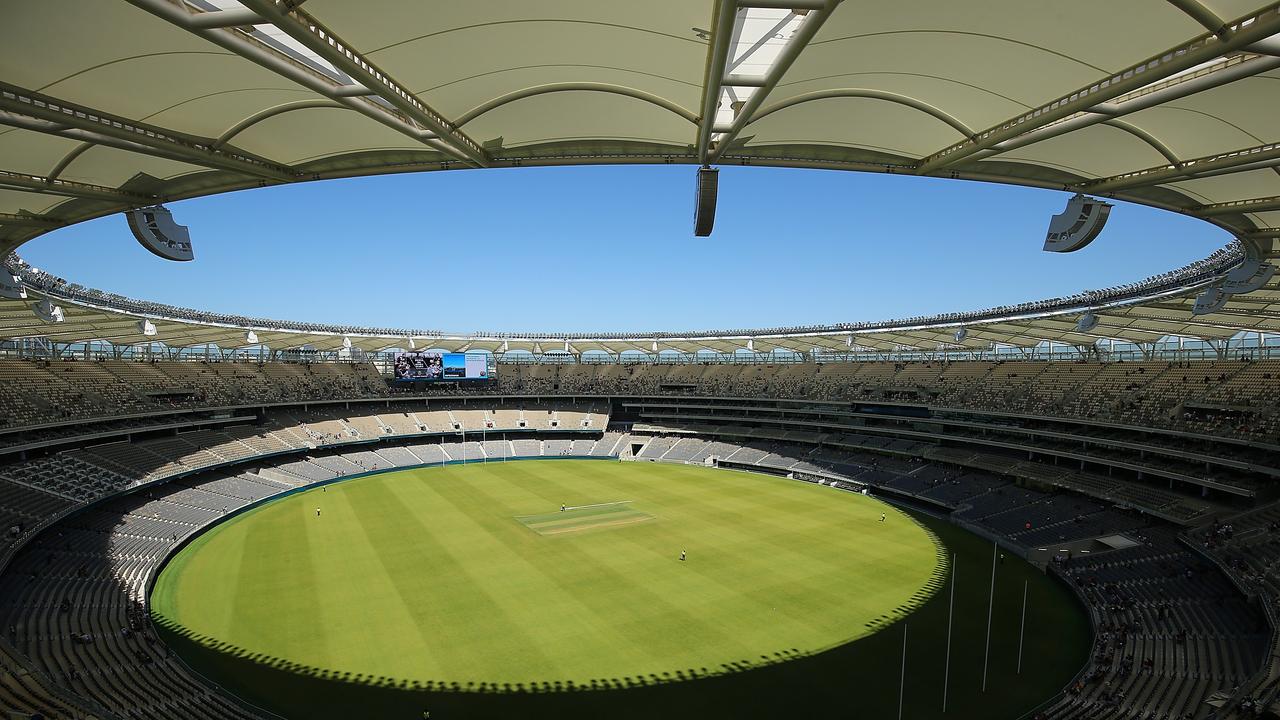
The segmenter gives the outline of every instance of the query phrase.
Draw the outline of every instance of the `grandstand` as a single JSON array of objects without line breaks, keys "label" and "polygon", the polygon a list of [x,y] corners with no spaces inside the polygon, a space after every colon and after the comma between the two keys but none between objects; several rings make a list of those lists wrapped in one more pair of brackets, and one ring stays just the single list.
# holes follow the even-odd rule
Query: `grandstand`
[{"label": "grandstand", "polygon": [[[986,655],[960,655],[952,717],[1195,720],[1280,716],[1280,278],[1280,151],[1274,118],[1280,106],[1280,5],[1216,0],[1067,4],[1049,9],[1003,0],[987,4],[740,0],[571,3],[438,3],[257,0],[17,0],[0,22],[0,619],[0,718],[241,718],[383,716],[599,717],[787,715],[803,696],[812,715],[864,707],[871,716],[934,717],[933,698],[951,688],[951,616],[943,601],[963,571],[992,572],[989,595],[962,585],[960,607],[987,614]],[[21,246],[62,227],[123,212],[148,251],[182,261],[171,220],[148,236],[131,216],[171,202],[266,186],[405,172],[638,163],[685,165],[704,182],[728,165],[831,169],[999,183],[1074,193],[1069,211],[1053,219],[1045,250],[1075,250],[1095,240],[1115,199],[1185,215],[1230,234],[1225,245],[1199,261],[1120,285],[986,309],[883,320],[772,327],[585,332],[462,332],[284,320],[173,305],[87,287],[30,264]],[[514,478],[571,459],[580,468],[616,459],[638,473],[720,467],[839,503],[890,503],[933,544],[937,573],[909,600],[821,651],[743,647],[739,663],[579,682],[452,682],[376,675],[339,657],[323,669],[182,634],[156,620],[152,592],[173,559],[269,507],[373,480],[450,484],[447,467],[476,464]],[[619,647],[645,624],[591,625],[623,603],[589,583],[623,575],[585,546],[550,584],[589,611],[511,641],[522,653],[582,632],[617,633]],[[831,540],[776,522],[769,532],[799,534],[805,549],[742,597],[844,568],[824,551]],[[1040,665],[1023,676],[1024,628],[991,632],[992,616],[1013,617],[1019,587],[996,583],[998,567],[1034,596],[1030,647]],[[530,517],[567,510],[564,485],[527,489]],[[441,378],[397,375],[403,353],[439,354]],[[457,563],[439,582],[487,576],[483,547]],[[746,480],[716,498],[745,517],[759,488]],[[412,626],[471,633],[461,607]],[[715,218],[714,184],[697,198],[699,231]],[[689,527],[661,518],[646,530],[683,543]],[[523,535],[512,551],[534,567],[539,542]],[[587,508],[645,502],[611,497],[580,500]],[[432,530],[432,507],[414,507],[418,530]],[[389,583],[411,616],[411,584]],[[679,613],[692,627],[713,602]],[[987,689],[987,659],[1004,685]],[[308,546],[296,535],[272,551]],[[830,614],[861,597],[826,602]],[[404,503],[390,490],[380,512]]]},{"label": "grandstand", "polygon": [[[11,655],[42,694],[18,693],[26,707],[51,711],[61,703],[161,717],[209,702],[230,714],[253,712],[224,699],[167,656],[140,655],[134,641],[100,649],[106,656],[69,651],[81,626],[105,637],[145,637],[145,585],[172,548],[229,512],[300,487],[376,470],[524,457],[621,456],[643,461],[720,465],[859,487],[948,514],[959,525],[996,536],[1008,550],[1040,561],[1082,589],[1101,629],[1092,662],[1049,716],[1120,716],[1156,702],[1170,716],[1199,713],[1207,699],[1231,692],[1242,703],[1252,682],[1262,694],[1274,692],[1274,672],[1264,660],[1277,638],[1252,598],[1273,592],[1263,577],[1273,564],[1264,553],[1242,560],[1241,547],[1263,552],[1274,521],[1267,488],[1276,472],[1272,424],[1220,427],[1182,422],[1166,411],[1115,422],[1090,421],[1053,400],[1062,389],[1041,387],[1041,414],[1000,412],[985,401],[984,378],[1004,378],[1000,363],[958,361],[928,368],[922,363],[863,363],[814,389],[826,365],[722,366],[709,387],[687,381],[704,366],[636,365],[613,394],[594,365],[560,366],[557,370],[570,385],[591,383],[591,394],[518,394],[530,365],[505,366],[494,395],[391,397],[385,389],[328,403],[278,402],[293,387],[286,373],[267,373],[258,365],[216,375],[244,383],[229,394],[261,393],[262,403],[239,406],[195,402],[153,417],[128,406],[117,415],[58,421],[57,393],[35,396],[51,415],[32,425],[57,430],[40,435],[10,432],[1,478],[9,569],[0,592]],[[1102,402],[1114,377],[1182,372],[1186,363],[1137,363],[1123,374],[1112,364],[1073,363],[1071,397],[1087,408]],[[33,611],[68,596],[88,598],[81,613],[110,607],[109,615],[84,615],[63,630],[44,628]],[[1097,555],[1086,563],[1043,551],[1046,545],[1082,547],[1114,534],[1134,539],[1135,547]],[[949,401],[939,405],[878,400],[882,388],[909,384]],[[779,396],[724,397],[738,373],[765,379]],[[43,376],[63,364],[73,377],[95,363],[17,361],[10,368]],[[1237,374],[1269,360],[1233,361],[1232,371],[1203,388],[1205,397],[1218,396]],[[1223,524],[1236,524],[1238,534],[1203,555],[1204,538]],[[71,590],[67,581],[130,577],[132,585]],[[124,685],[94,681],[96,664],[112,662]],[[167,378],[201,372],[158,361],[148,365]],[[556,429],[543,422],[519,427],[520,419],[552,415],[565,421]],[[963,392],[938,381],[948,374],[972,379]],[[675,373],[687,387],[679,393],[656,391]],[[65,543],[73,529],[100,551]],[[64,649],[34,642],[66,632]],[[65,553],[68,567],[32,570]],[[127,601],[93,597],[93,593],[122,591]],[[1165,578],[1170,587],[1155,592],[1147,576]],[[884,417],[886,407],[926,413]],[[1039,378],[1060,369],[1048,363],[1032,370]],[[96,500],[91,515],[68,513]],[[654,395],[633,394],[638,384],[654,388]],[[377,373],[369,366],[350,369],[355,376]],[[380,421],[399,416],[413,423]]]}]

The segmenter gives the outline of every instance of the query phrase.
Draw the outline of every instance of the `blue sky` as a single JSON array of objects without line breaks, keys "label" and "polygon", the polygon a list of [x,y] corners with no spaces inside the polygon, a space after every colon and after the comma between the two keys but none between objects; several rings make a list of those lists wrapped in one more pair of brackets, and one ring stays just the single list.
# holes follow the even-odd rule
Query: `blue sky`
[{"label": "blue sky", "polygon": [[597,331],[715,329],[876,320],[1008,304],[1129,282],[1203,257],[1230,240],[1226,233],[1199,221],[1139,206],[1118,204],[1103,235],[1084,251],[1063,255],[1040,251],[1049,217],[1064,207],[1067,193],[938,179],[810,170],[723,168],[714,236],[692,237],[693,166],[626,166],[465,171],[327,181],[253,190],[170,204],[178,222],[190,226],[197,258],[193,263],[164,262],[139,247],[119,215],[56,231],[25,245],[19,252],[36,266],[88,286],[172,304],[282,319],[458,331]]}]

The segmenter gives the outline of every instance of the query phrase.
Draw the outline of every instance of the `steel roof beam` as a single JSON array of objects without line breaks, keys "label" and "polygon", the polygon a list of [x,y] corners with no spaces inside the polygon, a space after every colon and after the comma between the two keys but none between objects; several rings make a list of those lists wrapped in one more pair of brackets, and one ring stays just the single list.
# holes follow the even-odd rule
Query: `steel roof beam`
[{"label": "steel roof beam", "polygon": [[193,15],[191,22],[192,27],[208,29],[238,27],[255,25],[264,22],[255,12],[245,8],[230,8],[224,10],[203,12]]},{"label": "steel roof beam", "polygon": [[1166,0],[1172,5],[1194,20],[1207,30],[1221,39],[1226,40],[1230,33],[1224,21],[1215,13],[1196,0]]},{"label": "steel roof beam", "polygon": [[[1280,31],[1280,3],[1273,3],[1260,10],[1227,24],[1229,34],[1225,40],[1209,33],[1120,71],[1049,103],[1021,114],[974,136],[923,158],[916,167],[918,173],[925,174],[937,171],[987,149],[996,148],[1004,143],[1082,112],[1087,112],[1099,105],[1224,56],[1265,40]],[[1019,146],[1011,143],[1006,149]]]},{"label": "steel roof beam", "polygon": [[[1185,76],[1173,78],[1163,84],[1148,87],[1112,102],[1104,102],[1063,120],[1022,134],[976,153],[973,159],[985,159],[997,154],[1020,148],[1097,124],[1107,124],[1120,127],[1118,118],[1231,83],[1249,77],[1280,68],[1280,58],[1258,55],[1232,55],[1216,65]],[[1168,153],[1157,147],[1167,158]]]},{"label": "steel roof beam", "polygon": [[1190,306],[1176,306],[1152,305],[1130,307],[1131,313],[1129,317],[1153,324],[1164,323],[1170,327],[1170,334],[1176,334],[1188,337],[1204,337],[1192,334],[1195,328],[1206,328],[1220,331],[1227,330],[1237,332],[1252,329],[1247,326],[1240,326],[1233,324],[1222,324],[1207,320],[1205,316],[1199,316],[1193,319],[1189,315],[1185,318],[1163,315],[1158,311],[1163,310],[1181,314],[1189,312]]},{"label": "steel roof beam", "polygon": [[134,142],[81,129],[58,123],[0,109],[0,125],[53,135],[67,139],[78,141],[82,144],[64,156],[48,175],[56,178],[70,163],[86,150],[96,145],[114,148],[130,152],[183,162],[192,162],[187,158],[170,152],[166,152]]},{"label": "steel roof beam", "polygon": [[0,213],[0,225],[51,229],[64,226],[72,221],[40,215],[27,215],[7,213]]},{"label": "steel roof beam", "polygon": [[714,123],[720,100],[726,68],[732,45],[732,38],[738,12],[737,0],[718,0],[714,6],[713,30],[706,61],[696,144],[698,163],[708,164]]},{"label": "steel roof beam", "polygon": [[[140,336],[141,332],[135,330],[140,318],[128,318],[117,320],[106,320],[100,321],[87,318],[76,318],[68,317],[63,323],[51,323],[37,322],[25,327],[0,330],[0,336],[15,338],[24,337],[41,337],[58,340],[69,338],[71,342],[83,341],[93,339],[104,339]],[[132,326],[135,332],[108,336],[102,333],[121,333]]]},{"label": "steel roof beam", "polygon": [[1109,177],[1082,182],[1072,186],[1082,192],[1103,193],[1158,184],[1182,179],[1227,174],[1280,164],[1280,144],[1273,143],[1184,161],[1178,164],[1169,164]]},{"label": "steel roof beam", "polygon": [[168,158],[174,158],[200,165],[280,181],[294,180],[296,174],[291,168],[239,150],[214,146],[211,140],[191,136],[153,125],[128,119],[0,82],[0,110],[41,120],[53,124],[45,132],[59,133],[56,127],[73,128],[124,141]]},{"label": "steel roof beam", "polygon": [[[244,346],[244,333],[234,328],[220,328],[190,331],[184,331],[188,329],[183,327],[183,331],[177,331],[177,334],[163,336],[163,342],[171,347],[181,348],[199,344],[216,343],[222,348],[222,344],[214,342],[218,339],[236,338],[238,342],[237,347]],[[158,333],[157,337],[161,337]]]},{"label": "steel roof beam", "polygon": [[[137,324],[140,318],[130,316],[118,315],[109,316],[90,314],[75,315],[71,312],[80,309],[73,305],[61,305],[66,313],[64,321],[55,324],[46,322],[36,316],[28,309],[26,315],[22,319],[23,325],[15,325],[0,329],[0,333],[47,328],[54,328],[60,333],[99,332],[119,329]],[[59,306],[58,297],[47,297],[54,304]]]},{"label": "steel roof beam", "polygon": [[780,52],[765,77],[763,83],[738,112],[733,122],[717,141],[715,147],[710,153],[708,159],[709,163],[715,163],[747,124],[751,122],[753,116],[767,97],[782,79],[803,50],[813,38],[842,0],[827,0],[821,9],[810,10],[799,28]]},{"label": "steel roof beam", "polygon": [[[923,112],[948,125],[963,135],[970,136],[975,132],[961,121],[937,107],[912,97],[882,90],[859,88],[842,88],[809,92],[780,101],[758,111],[752,121],[756,121],[776,112],[804,103],[827,99],[846,98],[859,98],[879,100],[904,106]],[[728,83],[733,86],[739,83]]]},{"label": "steel roof beam", "polygon": [[1280,196],[1257,198],[1218,203],[1205,204],[1191,210],[1194,214],[1203,216],[1274,211],[1280,210]]},{"label": "steel roof beam", "polygon": [[635,98],[662,108],[696,124],[700,120],[694,113],[667,99],[642,90],[608,83],[586,82],[566,82],[548,84],[519,89],[485,102],[458,116],[454,125],[460,128],[492,110],[525,98],[560,92],[594,92],[612,94]]},{"label": "steel roof beam", "polygon": [[400,111],[387,107],[364,96],[373,94],[366,88],[343,83],[256,39],[239,29],[221,28],[201,28],[194,22],[201,14],[192,13],[168,0],[126,0],[132,4],[225,49],[259,65],[284,78],[325,97],[331,98],[356,111],[419,142],[456,157],[457,151],[437,139],[435,133],[418,126]]},{"label": "steel roof beam", "polygon": [[320,22],[292,3],[287,3],[282,0],[241,0],[242,4],[254,11],[312,51],[371,90],[377,95],[438,136],[440,140],[463,158],[483,167],[488,164],[487,154],[479,144],[460,130],[449,120],[432,108],[337,36]]},{"label": "steel roof beam", "polygon": [[825,0],[741,0],[736,4],[742,8],[776,9],[799,10],[819,10],[827,7]]},{"label": "steel roof beam", "polygon": [[127,205],[144,205],[156,203],[161,197],[137,194],[109,187],[45,177],[31,174],[0,170],[0,186],[26,191],[77,198],[100,200]]}]

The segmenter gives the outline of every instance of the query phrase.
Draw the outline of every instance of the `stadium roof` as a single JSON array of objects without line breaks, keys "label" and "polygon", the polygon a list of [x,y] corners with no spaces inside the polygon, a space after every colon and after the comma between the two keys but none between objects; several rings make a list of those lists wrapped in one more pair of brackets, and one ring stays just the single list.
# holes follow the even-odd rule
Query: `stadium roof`
[{"label": "stadium roof", "polygon": [[[1202,218],[1236,234],[1254,260],[1276,257],[1280,217],[1280,4],[1255,5],[1256,0],[1085,0],[1052,4],[991,0],[978,6],[946,0],[840,3],[836,0],[649,0],[639,3],[559,0],[425,3],[396,0],[10,0],[0,30],[0,253],[52,229],[138,206],[267,185],[383,173],[595,163],[676,163],[830,168],[1004,182],[1125,199]],[[1140,299],[1151,322],[1127,325],[1144,338],[1151,332],[1220,338],[1227,330],[1279,330],[1274,279],[1263,291],[1232,296],[1218,313],[1191,318],[1188,299]],[[973,333],[969,342],[1028,341],[1030,332],[1078,345],[1093,337],[1048,326]],[[948,331],[903,330],[881,344],[926,346]],[[696,344],[686,338],[670,348],[742,346],[738,339]]]}]

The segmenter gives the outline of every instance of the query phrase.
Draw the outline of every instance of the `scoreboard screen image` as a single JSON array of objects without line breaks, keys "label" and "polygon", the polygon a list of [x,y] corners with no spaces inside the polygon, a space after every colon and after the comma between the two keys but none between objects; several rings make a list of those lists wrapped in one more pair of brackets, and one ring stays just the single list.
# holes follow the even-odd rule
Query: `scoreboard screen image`
[{"label": "scoreboard screen image", "polygon": [[482,354],[447,353],[433,352],[403,352],[395,354],[393,380],[400,382],[435,381],[484,380],[489,378],[488,357]]}]

